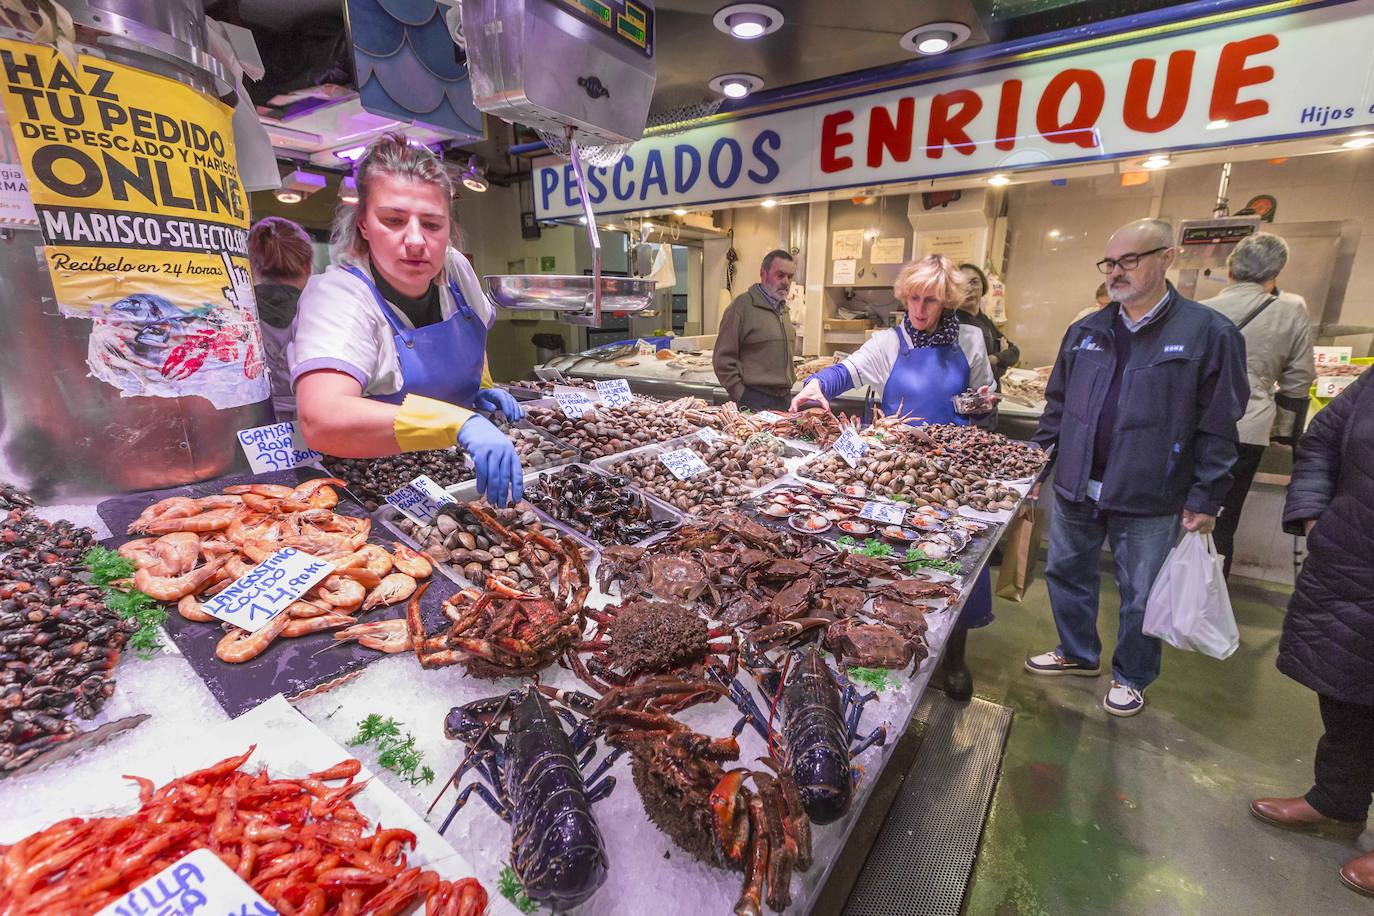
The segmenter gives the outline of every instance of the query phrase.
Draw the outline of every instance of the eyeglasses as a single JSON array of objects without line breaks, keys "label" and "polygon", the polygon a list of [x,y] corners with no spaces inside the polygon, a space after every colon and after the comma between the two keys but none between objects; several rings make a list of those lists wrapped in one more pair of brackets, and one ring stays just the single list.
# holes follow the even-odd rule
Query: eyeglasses
[{"label": "eyeglasses", "polygon": [[1113,269],[1119,266],[1123,271],[1130,271],[1137,268],[1142,258],[1163,251],[1168,250],[1171,246],[1162,246],[1151,250],[1139,253],[1129,253],[1118,259],[1105,258],[1099,261],[1095,265],[1102,274],[1110,275]]}]

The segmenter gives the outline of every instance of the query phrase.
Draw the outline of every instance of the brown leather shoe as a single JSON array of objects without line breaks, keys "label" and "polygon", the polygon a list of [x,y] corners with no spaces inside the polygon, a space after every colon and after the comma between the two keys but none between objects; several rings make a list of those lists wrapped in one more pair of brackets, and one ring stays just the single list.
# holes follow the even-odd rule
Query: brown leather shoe
[{"label": "brown leather shoe", "polygon": [[1343,882],[1352,889],[1367,896],[1374,896],[1374,851],[1362,855],[1345,863],[1340,870],[1340,875]]},{"label": "brown leather shoe", "polygon": [[[1340,821],[1328,818],[1314,809],[1302,796],[1293,798],[1263,798],[1252,801],[1250,807],[1252,814],[1265,822],[1284,829],[1354,837],[1362,833],[1367,825],[1362,821]],[[1374,860],[1368,864],[1368,873],[1374,882]]]}]

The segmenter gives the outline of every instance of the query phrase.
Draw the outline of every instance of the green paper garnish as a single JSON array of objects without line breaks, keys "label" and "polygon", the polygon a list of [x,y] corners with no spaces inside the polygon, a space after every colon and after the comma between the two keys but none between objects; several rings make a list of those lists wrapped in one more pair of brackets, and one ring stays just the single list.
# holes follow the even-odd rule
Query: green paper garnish
[{"label": "green paper garnish", "polygon": [[400,725],[392,718],[373,713],[359,722],[357,734],[348,742],[350,747],[369,744],[374,744],[378,750],[377,764],[395,773],[413,786],[422,783],[433,783],[435,773],[427,766],[422,766],[423,752],[415,748],[415,738],[407,732],[403,736]]},{"label": "green paper garnish", "polygon": [[103,589],[105,605],[122,618],[134,620],[138,627],[129,639],[128,645],[140,659],[147,660],[153,657],[161,646],[161,628],[169,616],[163,604],[137,589],[121,589],[113,587],[110,583],[132,577],[136,570],[134,564],[114,551],[101,547],[93,547],[84,554],[84,562],[93,582]]},{"label": "green paper garnish", "polygon": [[887,690],[891,685],[891,679],[890,672],[886,669],[867,667],[850,667],[846,671],[847,676],[854,682],[877,691]]},{"label": "green paper garnish", "polygon": [[529,898],[513,869],[508,865],[502,869],[498,879],[498,889],[500,893],[504,897],[523,913],[532,914],[539,910],[539,905]]}]

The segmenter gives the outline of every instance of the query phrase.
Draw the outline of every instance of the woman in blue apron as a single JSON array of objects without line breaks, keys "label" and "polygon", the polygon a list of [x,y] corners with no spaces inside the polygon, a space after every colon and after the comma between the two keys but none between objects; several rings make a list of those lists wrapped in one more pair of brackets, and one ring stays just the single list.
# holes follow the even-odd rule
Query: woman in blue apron
[{"label": "woman in blue apron", "polygon": [[[881,406],[885,415],[908,417],[913,424],[966,424],[978,418],[956,413],[952,398],[968,389],[992,388],[994,381],[981,329],[959,323],[954,311],[965,297],[966,278],[949,259],[937,254],[904,265],[894,286],[895,297],[907,307],[900,325],[875,334],[854,355],[810,377],[791,405],[794,410],[811,401],[829,409],[829,400],[862,383],[882,390]],[[992,623],[990,576],[986,568],[980,574],[947,643],[942,664],[948,697],[965,700],[972,694],[972,678],[965,661],[967,630]]]},{"label": "woman in blue apron", "polygon": [[500,411],[512,422],[524,414],[506,391],[484,386],[486,336],[495,315],[468,260],[455,248],[457,226],[451,215],[452,185],[440,162],[427,148],[410,145],[401,135],[387,135],[374,142],[359,161],[356,176],[358,204],[339,208],[331,241],[332,267],[312,278],[301,295],[287,359],[302,433],[310,447],[339,457],[366,458],[459,445],[469,453],[475,465],[478,491],[497,506],[521,499],[521,469],[511,439],[474,410]]}]

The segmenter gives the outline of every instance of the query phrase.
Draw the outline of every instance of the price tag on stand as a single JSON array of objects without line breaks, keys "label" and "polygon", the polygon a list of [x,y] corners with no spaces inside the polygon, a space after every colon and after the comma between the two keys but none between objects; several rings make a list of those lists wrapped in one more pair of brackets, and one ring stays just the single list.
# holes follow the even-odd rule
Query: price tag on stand
[{"label": "price tag on stand", "polygon": [[551,381],[556,383],[565,382],[566,379],[559,369],[552,367],[536,367],[534,370],[535,375],[540,379],[544,381]]},{"label": "price tag on stand", "polygon": [[595,413],[596,409],[595,405],[584,393],[576,392],[565,392],[555,391],[554,397],[560,408],[570,419],[580,419],[587,413]]},{"label": "price tag on stand", "polygon": [[202,605],[205,612],[250,632],[255,632],[270,622],[317,583],[331,573],[331,564],[291,548],[286,548],[271,555]]},{"label": "price tag on stand", "polygon": [[652,357],[656,355],[658,349],[656,345],[641,339],[637,339],[636,344],[636,355],[643,356],[648,356]]},{"label": "price tag on stand", "polygon": [[680,448],[670,452],[660,453],[659,459],[678,480],[685,480],[706,472],[710,469],[697,453],[689,448]]},{"label": "price tag on stand", "polygon": [[1349,364],[1353,355],[1353,346],[1313,346],[1314,363],[1318,369],[1324,366],[1340,365]]},{"label": "price tag on stand", "polygon": [[237,437],[254,473],[263,473],[289,469],[318,460],[322,453],[308,448],[294,422],[284,422],[237,431]]},{"label": "price tag on stand", "polygon": [[627,381],[623,379],[612,379],[610,380],[596,380],[595,385],[602,404],[608,408],[615,408],[627,406],[633,401],[633,396]]},{"label": "price tag on stand", "polygon": [[773,425],[783,421],[785,418],[775,413],[765,410],[753,414],[751,418],[768,425]]},{"label": "price tag on stand", "polygon": [[888,525],[901,525],[904,521],[907,509],[901,505],[880,501],[866,501],[859,514],[860,518],[866,519]]},{"label": "price tag on stand", "polygon": [[695,433],[696,438],[709,445],[714,443],[720,438],[720,434],[710,427],[703,427]]},{"label": "price tag on stand", "polygon": [[1319,376],[1316,380],[1315,388],[1317,397],[1328,398],[1335,397],[1345,390],[1349,385],[1356,381],[1356,377],[1332,376]]},{"label": "price tag on stand", "polygon": [[832,447],[846,462],[852,468],[857,466],[869,448],[852,427],[846,429],[842,435],[833,443]]},{"label": "price tag on stand", "polygon": [[421,525],[432,525],[443,506],[456,504],[456,499],[426,475],[421,475],[386,497],[386,502],[395,507],[413,521]]},{"label": "price tag on stand", "polygon": [[189,853],[160,871],[99,911],[95,916],[132,916],[137,913],[151,916],[188,916],[200,912],[207,914],[230,914],[234,916],[275,916],[278,912],[209,849],[201,848]]}]

